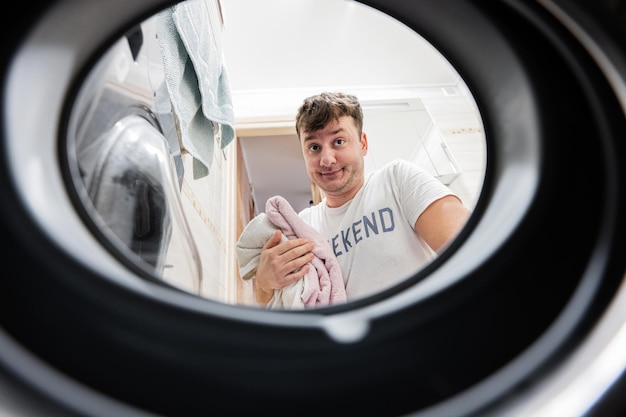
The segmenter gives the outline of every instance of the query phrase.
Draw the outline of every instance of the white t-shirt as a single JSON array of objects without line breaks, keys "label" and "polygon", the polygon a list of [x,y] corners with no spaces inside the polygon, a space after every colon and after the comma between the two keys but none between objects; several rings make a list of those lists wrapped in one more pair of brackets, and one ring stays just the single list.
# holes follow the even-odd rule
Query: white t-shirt
[{"label": "white t-shirt", "polygon": [[435,252],[412,230],[416,220],[431,203],[447,195],[454,194],[446,186],[416,165],[403,160],[395,160],[380,169],[367,175],[363,186],[352,200],[337,208],[327,208],[325,198],[321,203],[303,210],[299,213],[300,217],[318,231],[330,242],[340,265],[349,301],[376,293],[410,277],[434,258]]}]

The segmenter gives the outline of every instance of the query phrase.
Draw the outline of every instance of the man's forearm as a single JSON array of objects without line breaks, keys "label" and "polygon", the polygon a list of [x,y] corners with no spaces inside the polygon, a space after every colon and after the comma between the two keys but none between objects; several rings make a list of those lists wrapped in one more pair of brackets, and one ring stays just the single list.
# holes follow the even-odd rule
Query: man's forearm
[{"label": "man's forearm", "polygon": [[265,306],[267,305],[272,298],[274,294],[274,290],[265,290],[259,287],[256,280],[254,280],[255,296],[256,300],[260,305]]}]

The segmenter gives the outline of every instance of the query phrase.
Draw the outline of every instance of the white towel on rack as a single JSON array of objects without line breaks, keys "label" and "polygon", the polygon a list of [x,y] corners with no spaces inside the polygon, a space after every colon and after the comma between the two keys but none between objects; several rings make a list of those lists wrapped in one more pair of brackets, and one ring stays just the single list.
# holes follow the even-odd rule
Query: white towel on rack
[{"label": "white towel on rack", "polygon": [[207,169],[203,172],[194,170],[194,179],[207,174],[212,162],[216,135],[220,141],[220,148],[224,149],[235,137],[233,106],[228,75],[221,54],[217,49],[214,41],[213,30],[209,15],[209,0],[187,0],[160,12],[157,17],[156,26],[164,68],[165,80],[167,90],[179,123],[182,143],[186,150]]}]

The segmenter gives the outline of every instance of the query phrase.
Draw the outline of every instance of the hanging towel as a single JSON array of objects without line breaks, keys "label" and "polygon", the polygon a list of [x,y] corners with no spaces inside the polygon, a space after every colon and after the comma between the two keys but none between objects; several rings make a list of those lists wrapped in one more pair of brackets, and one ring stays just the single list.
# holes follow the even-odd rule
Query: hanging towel
[{"label": "hanging towel", "polygon": [[208,0],[187,0],[160,12],[157,17],[156,28],[164,69],[167,91],[179,123],[182,144],[194,158],[194,178],[199,178],[208,174],[214,153],[216,134],[220,141],[220,148],[224,149],[235,137],[233,106],[228,75],[221,55],[216,48],[210,21]]},{"label": "hanging towel", "polygon": [[281,241],[303,237],[308,239],[315,244],[313,251],[314,257],[309,264],[309,269],[306,275],[301,279],[280,290],[275,291],[267,307],[293,309],[329,305],[346,301],[346,293],[341,271],[338,262],[330,245],[318,232],[300,218],[291,206],[283,197],[275,196],[267,200],[265,213],[261,213],[251,220],[244,229],[236,245],[237,255],[242,279],[248,279],[253,276],[258,266],[262,248],[276,230],[281,230],[283,234]]}]

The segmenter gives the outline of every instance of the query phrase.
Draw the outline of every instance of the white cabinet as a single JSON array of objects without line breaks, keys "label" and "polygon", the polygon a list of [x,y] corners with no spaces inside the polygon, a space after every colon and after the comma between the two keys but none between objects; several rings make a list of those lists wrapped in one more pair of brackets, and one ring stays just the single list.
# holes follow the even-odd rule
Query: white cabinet
[{"label": "white cabinet", "polygon": [[394,159],[404,159],[417,164],[447,185],[460,175],[461,171],[442,135],[419,99],[411,99],[404,102],[364,104],[364,125],[363,129],[368,138],[369,150],[366,160],[366,172],[376,169]]},{"label": "white cabinet", "polygon": [[434,124],[431,123],[420,140],[409,160],[417,164],[427,170],[444,184],[449,185],[461,174],[461,170],[454,157],[442,134]]}]

